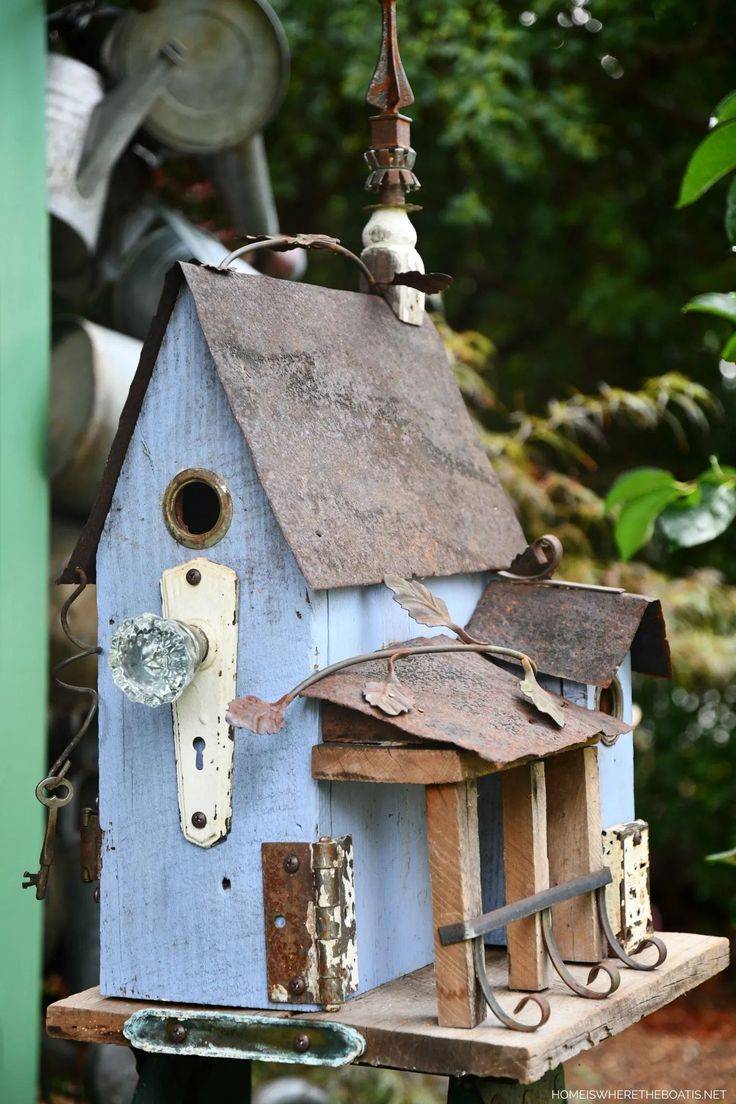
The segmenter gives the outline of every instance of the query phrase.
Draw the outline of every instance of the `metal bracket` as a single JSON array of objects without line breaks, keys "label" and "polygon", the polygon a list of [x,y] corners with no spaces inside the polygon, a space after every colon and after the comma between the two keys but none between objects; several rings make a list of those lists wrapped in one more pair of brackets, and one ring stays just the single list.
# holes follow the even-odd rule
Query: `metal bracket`
[{"label": "metal bracket", "polygon": [[238,635],[238,582],[236,573],[227,567],[201,557],[163,572],[161,580],[163,617],[176,619],[200,628],[208,639],[208,652],[192,681],[172,707],[181,830],[188,841],[203,847],[210,847],[229,833],[232,813],[232,781],[233,733],[225,718],[228,703],[235,696]]},{"label": "metal bracket", "polygon": [[212,1011],[205,1012],[146,1008],[133,1013],[124,1023],[123,1034],[135,1049],[157,1054],[173,1054],[193,1057],[250,1059],[267,1062],[336,1067],[349,1064],[361,1055],[365,1048],[365,1039],[353,1028],[339,1023],[253,1014]]},{"label": "metal bracket", "polygon": [[469,920],[443,926],[438,929],[439,942],[444,946],[474,939],[474,960],[477,977],[487,1004],[497,1017],[512,1030],[527,1032],[534,1031],[549,1019],[550,1007],[547,999],[534,993],[525,996],[513,1010],[518,1013],[531,1001],[538,1005],[542,1014],[537,1024],[527,1024],[514,1018],[499,1005],[493,993],[486,973],[483,936],[504,927],[509,923],[541,913],[543,939],[548,956],[561,979],[577,995],[590,999],[604,999],[612,994],[620,985],[620,973],[614,966],[604,963],[593,964],[587,979],[589,984],[602,972],[608,976],[610,984],[606,990],[594,990],[578,982],[563,961],[552,932],[551,907],[556,904],[590,892],[595,892],[602,927],[612,953],[629,968],[649,971],[657,968],[666,958],[666,946],[656,936],[646,940],[637,949],[636,954],[652,946],[657,949],[658,959],[649,965],[637,962],[620,946],[611,928],[606,911],[605,888],[613,882],[609,868],[602,869],[550,888]]}]

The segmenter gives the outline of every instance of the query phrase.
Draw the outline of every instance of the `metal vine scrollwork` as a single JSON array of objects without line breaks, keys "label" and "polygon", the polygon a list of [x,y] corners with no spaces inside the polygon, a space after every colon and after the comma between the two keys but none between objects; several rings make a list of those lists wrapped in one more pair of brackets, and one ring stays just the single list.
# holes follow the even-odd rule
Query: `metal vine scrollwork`
[{"label": "metal vine scrollwork", "polygon": [[536,1004],[540,1010],[540,1018],[536,1023],[528,1024],[516,1018],[504,1010],[495,997],[487,976],[485,965],[485,954],[483,936],[475,938],[473,950],[475,972],[485,1001],[492,1012],[504,1025],[513,1030],[530,1033],[535,1031],[550,1019],[551,1010],[548,1000],[544,996],[537,994],[526,994],[516,1005],[513,1010],[516,1015],[520,1012],[531,1002]]},{"label": "metal vine scrollwork", "polygon": [[653,971],[663,963],[667,956],[667,948],[663,941],[654,935],[648,936],[632,953],[637,956],[650,947],[654,947],[657,951],[657,959],[649,964],[638,961],[633,955],[627,953],[616,937],[612,929],[606,906],[605,887],[596,890],[596,896],[598,915],[608,945],[612,953],[629,968],[640,971]]},{"label": "metal vine scrollwork", "polygon": [[62,606],[60,616],[62,628],[68,640],[79,650],[54,666],[52,674],[57,685],[63,689],[89,697],[90,703],[79,727],[74,735],[52,765],[46,777],[39,782],[35,790],[36,799],[47,809],[47,823],[37,873],[24,872],[23,888],[35,887],[37,900],[45,898],[50,867],[53,861],[56,826],[59,809],[69,803],[75,794],[73,784],[66,776],[71,766],[71,757],[89,729],[98,709],[98,692],[93,688],[67,682],[59,677],[60,673],[78,661],[101,653],[101,648],[78,639],[71,629],[68,618],[71,607],[87,587],[87,578],[83,569],[77,568],[78,585]]},{"label": "metal vine scrollwork", "polygon": [[[596,1000],[605,999],[618,989],[621,979],[619,971],[615,967],[603,962],[597,963],[591,967],[587,980],[589,984],[587,986],[577,981],[567,966],[563,959],[553,935],[551,911],[548,907],[541,911],[542,921],[542,936],[547,954],[557,974],[568,987],[579,996]],[[607,989],[600,991],[588,987],[602,972],[608,976],[610,984]]]}]

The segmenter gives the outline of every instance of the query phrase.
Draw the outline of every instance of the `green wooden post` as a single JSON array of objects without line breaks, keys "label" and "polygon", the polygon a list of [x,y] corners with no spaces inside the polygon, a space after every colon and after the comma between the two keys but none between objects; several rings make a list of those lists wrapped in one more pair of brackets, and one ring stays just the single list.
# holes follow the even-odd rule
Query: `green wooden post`
[{"label": "green wooden post", "polygon": [[44,457],[47,386],[49,288],[45,178],[44,104],[45,58],[44,10],[40,0],[2,0],[0,7],[0,385],[0,700],[3,720],[0,726],[2,830],[0,837],[0,1097],[4,1104],[31,1104],[37,1100],[41,997],[40,988],[42,909],[31,890],[20,890],[23,868],[35,868],[41,841],[41,809],[34,797],[34,786],[44,772],[46,736],[47,656],[47,579],[48,507]]}]

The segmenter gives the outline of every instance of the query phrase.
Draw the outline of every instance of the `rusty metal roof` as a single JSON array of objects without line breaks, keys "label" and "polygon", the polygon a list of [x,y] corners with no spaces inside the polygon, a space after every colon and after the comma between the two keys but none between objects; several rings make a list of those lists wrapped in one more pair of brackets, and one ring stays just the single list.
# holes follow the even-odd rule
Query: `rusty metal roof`
[{"label": "rusty metal roof", "polygon": [[607,685],[631,649],[633,670],[661,677],[671,677],[670,655],[660,601],[643,596],[595,587],[567,586],[563,582],[521,583],[495,577],[488,585],[467,628],[472,635],[494,643],[528,652],[543,672],[584,683]]},{"label": "rusty metal roof", "polygon": [[[353,709],[385,723],[388,738],[398,730],[416,737],[473,751],[500,769],[599,741],[600,735],[615,736],[629,730],[625,724],[609,716],[564,701],[565,725],[561,728],[534,708],[519,689],[519,676],[478,654],[449,653],[408,657],[397,662],[396,672],[401,682],[414,695],[415,707],[411,712],[392,717],[369,705],[362,696],[366,680],[385,677],[386,662],[371,662],[339,672],[311,686],[304,695]],[[452,642],[449,637],[439,636],[408,641],[412,644]]]},{"label": "rusty metal roof", "polygon": [[255,467],[285,537],[308,583],[318,589],[377,583],[387,574],[438,576],[503,567],[527,544],[515,515],[485,455],[466,410],[435,327],[427,317],[421,327],[401,324],[382,298],[183,264],[171,269],[114,442],[98,500],[62,581],[74,581],[74,567],[81,566],[92,580],[97,543],[168,320],[182,285],[191,290],[202,329],[232,410],[252,453]]}]

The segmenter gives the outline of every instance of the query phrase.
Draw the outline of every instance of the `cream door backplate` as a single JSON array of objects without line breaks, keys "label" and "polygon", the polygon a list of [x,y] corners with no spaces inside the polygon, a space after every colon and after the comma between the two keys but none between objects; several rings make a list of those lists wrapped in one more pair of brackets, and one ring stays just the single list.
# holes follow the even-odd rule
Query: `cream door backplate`
[{"label": "cream door backplate", "polygon": [[229,833],[232,813],[233,734],[225,719],[227,705],[235,697],[238,636],[238,579],[234,570],[198,556],[185,564],[163,571],[161,582],[163,615],[199,627],[207,636],[208,652],[190,684],[172,705],[174,742],[181,830],[189,841],[202,847],[210,847]]}]

